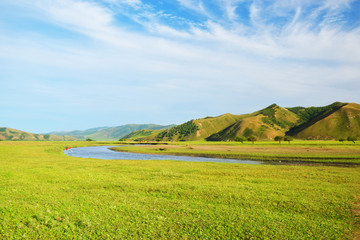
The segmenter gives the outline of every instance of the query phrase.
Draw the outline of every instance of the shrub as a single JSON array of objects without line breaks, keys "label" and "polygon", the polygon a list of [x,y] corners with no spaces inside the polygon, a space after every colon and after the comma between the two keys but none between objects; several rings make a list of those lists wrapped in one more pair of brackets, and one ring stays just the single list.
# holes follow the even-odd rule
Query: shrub
[{"label": "shrub", "polygon": [[249,136],[247,140],[252,142],[254,144],[255,141],[257,141],[257,137],[253,135],[252,135],[250,136]]},{"label": "shrub", "polygon": [[284,139],[284,141],[288,141],[289,145],[292,140],[293,142],[293,137],[289,136],[285,136]]},{"label": "shrub", "polygon": [[284,136],[276,136],[274,139],[274,140],[279,142],[280,145],[282,143],[280,142],[284,140]]},{"label": "shrub", "polygon": [[347,139],[348,141],[352,141],[355,145],[355,141],[358,139],[355,137],[350,137],[350,135]]},{"label": "shrub", "polygon": [[242,137],[238,136],[234,138],[234,141],[243,143],[246,139],[245,137],[241,136]]}]

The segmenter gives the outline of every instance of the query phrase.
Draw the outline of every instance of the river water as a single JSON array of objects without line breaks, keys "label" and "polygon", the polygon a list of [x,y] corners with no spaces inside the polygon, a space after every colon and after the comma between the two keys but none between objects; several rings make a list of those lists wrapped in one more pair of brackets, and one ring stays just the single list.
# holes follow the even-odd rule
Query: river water
[{"label": "river water", "polygon": [[108,149],[114,147],[122,147],[120,146],[96,146],[94,147],[85,147],[73,148],[69,150],[64,150],[64,153],[69,156],[85,158],[91,158],[107,160],[176,160],[180,161],[203,162],[214,162],[231,163],[254,164],[263,164],[263,162],[259,161],[248,160],[228,159],[197,157],[182,156],[164,155],[143,154],[124,152],[119,152]]}]

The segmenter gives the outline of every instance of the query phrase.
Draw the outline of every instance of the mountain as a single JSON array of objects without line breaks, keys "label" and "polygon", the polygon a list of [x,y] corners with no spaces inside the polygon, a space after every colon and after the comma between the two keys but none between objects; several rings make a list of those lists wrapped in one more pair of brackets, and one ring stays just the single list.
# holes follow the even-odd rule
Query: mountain
[{"label": "mountain", "polygon": [[44,134],[36,134],[22,131],[10,128],[5,127],[1,127],[0,130],[0,140],[34,140],[55,141],[66,141],[79,140],[75,138],[68,136],[59,136],[48,134],[42,135]]},{"label": "mountain", "polygon": [[104,129],[106,129],[109,127],[96,127],[98,128],[93,128],[85,130],[79,130],[69,131],[51,132],[46,134],[51,134],[59,136],[70,136],[75,137],[79,139],[83,139],[87,138],[84,136],[88,136]]},{"label": "mountain", "polygon": [[55,132],[50,133],[60,136],[66,135],[75,137],[81,139],[85,139],[89,138],[95,140],[118,140],[131,133],[135,131],[144,129],[153,130],[165,129],[170,128],[176,126],[174,125],[165,126],[153,124],[129,124],[115,127],[103,127],[93,128],[81,131],[82,130]]},{"label": "mountain", "polygon": [[275,136],[282,135],[286,135],[301,139],[330,139],[345,138],[349,136],[360,137],[360,105],[353,103],[344,103],[337,102],[323,107],[300,107],[286,108],[273,104],[265,108],[250,114],[234,115],[229,113],[216,117],[208,117],[195,120],[191,120],[185,123],[166,130],[154,132],[136,132],[124,137],[139,140],[187,141],[192,140],[224,141],[233,140],[237,137],[254,135],[261,139],[274,139]]},{"label": "mountain", "polygon": [[300,118],[294,113],[285,108],[273,104],[266,108],[248,115],[241,115],[240,120],[231,125],[217,133],[207,137],[207,140],[214,141],[221,141],[232,140],[236,137],[242,136],[247,137],[254,135],[262,139],[272,139],[276,136],[281,135],[285,135],[285,132],[292,128]]}]

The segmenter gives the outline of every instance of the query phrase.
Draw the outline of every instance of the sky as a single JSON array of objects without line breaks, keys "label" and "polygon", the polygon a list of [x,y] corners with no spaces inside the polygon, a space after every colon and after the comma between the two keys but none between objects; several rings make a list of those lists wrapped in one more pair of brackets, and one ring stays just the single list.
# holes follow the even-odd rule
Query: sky
[{"label": "sky", "polygon": [[103,126],[117,126],[132,123],[180,124],[189,120],[228,113],[241,114],[253,112],[275,103],[284,107],[305,106],[325,106],[336,101],[360,103],[360,0],[157,0],[0,0],[0,127],[8,127],[36,133],[45,133],[53,131],[84,129]]}]

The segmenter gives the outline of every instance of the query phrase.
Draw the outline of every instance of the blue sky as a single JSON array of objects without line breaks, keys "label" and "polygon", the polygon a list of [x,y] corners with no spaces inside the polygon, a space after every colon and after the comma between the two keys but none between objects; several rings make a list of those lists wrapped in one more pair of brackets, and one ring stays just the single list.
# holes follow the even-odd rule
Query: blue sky
[{"label": "blue sky", "polygon": [[59,130],[84,129],[101,126],[115,126],[131,123],[180,124],[188,120],[227,113],[239,114],[252,112],[276,102],[279,106],[324,106],[336,101],[360,103],[360,1],[342,0],[206,0],[32,0],[1,0],[0,5],[0,126],[41,133]]}]

